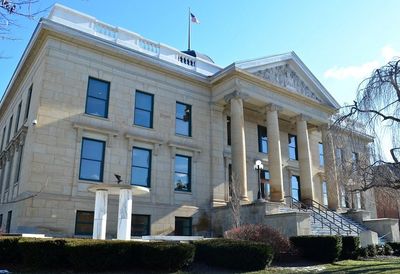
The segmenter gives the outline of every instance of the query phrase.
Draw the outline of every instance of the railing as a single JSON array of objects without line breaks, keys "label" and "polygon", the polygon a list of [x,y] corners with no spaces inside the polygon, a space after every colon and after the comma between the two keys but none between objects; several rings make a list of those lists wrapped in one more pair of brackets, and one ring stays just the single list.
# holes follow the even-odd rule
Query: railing
[{"label": "railing", "polygon": [[176,49],[160,43],[154,42],[139,35],[139,34],[117,27],[99,21],[95,18],[68,8],[58,4],[56,4],[47,19],[61,24],[87,33],[115,43],[144,53],[157,58],[161,59],[190,70],[198,72],[204,75],[209,76],[221,70],[221,67],[208,61],[191,56]]},{"label": "railing", "polygon": [[[346,233],[344,234],[349,235],[353,232],[359,235],[359,229],[357,226],[357,230],[354,230],[347,220],[346,220],[338,214],[329,210],[329,209],[310,199],[306,199],[309,203],[302,202],[298,200],[291,196],[284,196],[290,199],[290,208],[296,208],[300,211],[311,211],[313,214],[314,222],[315,224],[315,220],[320,220],[322,227],[327,226],[329,229],[331,235],[333,231],[338,234],[342,234],[341,232]],[[331,217],[328,212],[333,213]],[[321,211],[321,208],[326,209]],[[313,205],[317,203],[317,206]]]}]

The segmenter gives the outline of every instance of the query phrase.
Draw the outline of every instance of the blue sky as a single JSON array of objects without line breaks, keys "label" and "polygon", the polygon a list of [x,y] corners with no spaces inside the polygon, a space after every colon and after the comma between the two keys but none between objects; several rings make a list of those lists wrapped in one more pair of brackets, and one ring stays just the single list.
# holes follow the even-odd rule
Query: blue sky
[{"label": "blue sky", "polygon": [[[108,1],[98,0],[60,0],[59,3],[93,16],[110,24],[126,28],[154,41],[164,43],[183,50],[187,48],[187,20],[189,6],[201,23],[192,27],[192,48],[208,55],[219,65],[226,66],[233,62],[287,52],[293,50],[340,103],[351,102],[355,97],[358,84],[375,68],[385,63],[393,57],[400,55],[400,36],[398,30],[398,12],[400,8],[400,1],[394,0],[354,0],[350,1],[340,0],[325,1],[309,0],[298,1],[280,0],[251,0],[247,1],[211,0]],[[0,56],[8,58],[0,58],[0,93],[4,92],[15,68],[27,44],[37,22],[30,20],[19,20],[20,27],[14,30],[15,41],[0,40]],[[42,9],[50,6],[57,1],[40,0],[34,9]]]}]

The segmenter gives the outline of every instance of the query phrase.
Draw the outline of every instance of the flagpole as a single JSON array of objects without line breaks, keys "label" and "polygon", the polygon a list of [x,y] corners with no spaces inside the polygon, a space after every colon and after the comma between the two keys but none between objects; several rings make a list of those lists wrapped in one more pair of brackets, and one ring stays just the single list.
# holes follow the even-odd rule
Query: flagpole
[{"label": "flagpole", "polygon": [[190,8],[189,6],[188,21],[188,51],[190,51],[191,43],[190,44],[191,40],[190,42],[191,38],[191,15]]}]

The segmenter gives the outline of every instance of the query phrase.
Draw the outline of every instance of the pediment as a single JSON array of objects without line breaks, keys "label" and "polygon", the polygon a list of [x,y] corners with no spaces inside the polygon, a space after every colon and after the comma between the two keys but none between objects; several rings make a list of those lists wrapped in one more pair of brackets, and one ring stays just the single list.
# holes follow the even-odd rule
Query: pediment
[{"label": "pediment", "polygon": [[255,71],[253,74],[262,78],[272,83],[283,87],[294,92],[300,93],[300,94],[315,100],[319,102],[323,103],[323,100],[316,95],[312,90],[298,75],[288,64],[284,64],[279,66],[271,67]]}]

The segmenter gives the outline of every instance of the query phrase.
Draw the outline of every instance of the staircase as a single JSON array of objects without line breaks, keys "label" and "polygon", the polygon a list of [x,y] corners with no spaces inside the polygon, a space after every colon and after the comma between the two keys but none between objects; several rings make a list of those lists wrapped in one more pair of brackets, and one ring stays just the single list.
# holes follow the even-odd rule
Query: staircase
[{"label": "staircase", "polygon": [[290,202],[290,210],[296,210],[305,212],[309,212],[311,215],[310,221],[311,229],[313,235],[332,235],[353,236],[357,236],[363,231],[367,230],[367,228],[358,223],[335,212],[330,210],[326,207],[313,200],[306,200],[303,202],[299,201],[289,195],[284,198],[289,198]]}]

